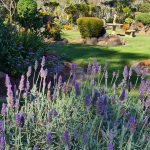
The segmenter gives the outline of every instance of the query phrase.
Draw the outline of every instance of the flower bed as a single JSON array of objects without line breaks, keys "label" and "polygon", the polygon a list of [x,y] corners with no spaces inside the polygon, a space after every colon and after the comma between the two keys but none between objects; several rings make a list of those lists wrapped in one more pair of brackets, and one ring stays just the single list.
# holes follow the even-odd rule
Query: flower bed
[{"label": "flower bed", "polygon": [[[149,133],[149,113],[150,83],[148,80],[144,80],[144,74],[140,77],[138,74],[137,79],[141,78],[141,83],[139,89],[139,94],[133,95],[137,86],[137,82],[133,85],[131,82],[132,70],[125,66],[123,73],[123,79],[121,83],[118,83],[119,72],[114,72],[113,75],[108,76],[107,67],[107,63],[103,68],[95,59],[93,64],[89,64],[87,70],[87,74],[82,78],[82,82],[76,81],[76,76],[75,72],[77,66],[73,63],[68,81],[64,83],[62,76],[54,75],[54,85],[51,84],[51,81],[46,82],[48,71],[45,67],[45,57],[43,57],[40,67],[41,67],[37,80],[33,77],[32,82],[35,84],[31,88],[29,81],[31,74],[36,74],[38,66],[36,61],[34,68],[29,67],[26,76],[22,75],[18,88],[13,88],[10,81],[10,79],[7,75],[5,83],[7,88],[7,104],[3,103],[1,111],[0,132],[0,143],[1,149],[49,149],[106,149],[110,150],[115,149],[149,149],[150,134]],[[71,79],[73,82],[72,86],[69,85]],[[108,78],[112,78],[110,82],[108,82]]]}]

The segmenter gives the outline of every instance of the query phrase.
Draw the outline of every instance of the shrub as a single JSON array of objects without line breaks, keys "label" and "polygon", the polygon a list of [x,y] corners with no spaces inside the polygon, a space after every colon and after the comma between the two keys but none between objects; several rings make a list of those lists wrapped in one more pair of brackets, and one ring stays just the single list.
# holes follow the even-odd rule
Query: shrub
[{"label": "shrub", "polygon": [[37,11],[37,4],[35,0],[19,0],[17,4],[17,12],[19,17],[19,21],[22,26],[28,28],[34,27],[34,25],[36,25],[38,18],[36,17]]},{"label": "shrub", "polygon": [[150,23],[150,13],[138,13],[136,16],[136,21],[141,22],[145,25],[149,25]]},{"label": "shrub", "polygon": [[150,3],[143,3],[140,7],[139,11],[143,13],[147,13],[150,12]]},{"label": "shrub", "polygon": [[[69,149],[73,150],[78,149],[94,150],[99,149],[105,150],[108,146],[108,150],[127,149],[135,149],[148,150],[150,138],[149,131],[149,91],[150,81],[142,79],[138,94],[135,88],[137,89],[136,82],[132,89],[130,78],[132,73],[126,65],[123,72],[123,79],[121,83],[118,82],[119,73],[114,71],[113,75],[108,76],[106,64],[104,67],[104,72],[99,68],[102,68],[99,63],[95,60],[93,64],[88,64],[87,79],[79,83],[76,79],[75,69],[76,65],[72,65],[73,81],[74,81],[72,85],[68,82],[63,82],[62,76],[54,75],[54,85],[51,85],[51,82],[47,82],[47,70],[44,65],[45,63],[45,58],[44,56],[41,65],[41,70],[38,77],[33,79],[34,85],[30,86],[28,79],[31,75],[37,73],[37,62],[33,70],[30,66],[26,75],[27,76],[22,75],[20,83],[18,87],[18,92],[13,92],[13,87],[8,76],[6,76],[7,98],[7,102],[2,104],[0,125],[1,145],[1,149],[24,149],[37,150],[38,148],[46,150],[51,149],[51,150],[58,149],[58,150]],[[111,79],[111,84],[108,89],[107,80]],[[101,80],[105,80],[105,84],[101,85]],[[139,82],[139,74],[137,77]],[[40,86],[36,85],[40,82]]]},{"label": "shrub", "polygon": [[83,18],[79,18],[77,21],[78,27],[82,37],[84,38],[99,37],[99,35],[102,29],[103,25],[103,21],[101,19],[93,17],[81,17]]},{"label": "shrub", "polygon": [[131,18],[126,18],[125,20],[125,24],[126,23],[130,24],[134,22],[135,21]]},{"label": "shrub", "polygon": [[0,69],[12,75],[16,75],[24,73],[24,72],[28,66],[28,65],[33,63],[35,59],[37,59],[42,55],[40,47],[44,46],[43,45],[41,38],[35,33],[16,33],[12,30],[10,26],[7,26],[0,22]]}]

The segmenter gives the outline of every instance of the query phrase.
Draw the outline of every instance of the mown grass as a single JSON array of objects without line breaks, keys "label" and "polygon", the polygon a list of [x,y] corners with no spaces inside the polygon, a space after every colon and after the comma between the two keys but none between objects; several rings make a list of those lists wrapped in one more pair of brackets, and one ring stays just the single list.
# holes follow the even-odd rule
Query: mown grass
[{"label": "mown grass", "polygon": [[[122,70],[125,64],[126,65],[132,65],[137,62],[142,60],[149,59],[150,57],[150,36],[146,35],[138,35],[134,38],[127,37],[123,37],[126,43],[126,45],[122,46],[113,46],[115,47],[109,46],[111,47],[94,46],[79,44],[68,44],[63,46],[56,45],[58,46],[51,46],[47,48],[49,52],[54,52],[64,57],[65,60],[68,60],[78,64],[79,65],[84,65],[90,62],[95,58],[99,61],[103,66],[105,62],[109,62],[109,72],[113,72],[115,70]],[[80,33],[79,32],[71,31],[64,31],[63,36],[64,37],[70,40],[70,39],[74,39],[80,37]]]}]

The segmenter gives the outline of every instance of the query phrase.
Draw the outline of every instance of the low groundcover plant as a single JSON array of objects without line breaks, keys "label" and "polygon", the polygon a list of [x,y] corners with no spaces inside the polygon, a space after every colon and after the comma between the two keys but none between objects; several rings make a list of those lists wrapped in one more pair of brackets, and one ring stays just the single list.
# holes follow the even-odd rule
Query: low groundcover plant
[{"label": "low groundcover plant", "polygon": [[[150,102],[150,81],[144,79],[145,72],[137,75],[137,81],[133,84],[131,83],[132,69],[127,66],[125,66],[123,73],[123,78],[122,82],[118,84],[119,72],[115,72],[111,75],[108,74],[107,67],[108,69],[107,63],[103,68],[95,59],[93,63],[88,65],[87,72],[82,78],[82,81],[79,82],[76,77],[76,65],[72,64],[71,72],[68,81],[64,82],[61,75],[55,74],[53,82],[47,80],[48,71],[45,67],[45,57],[43,57],[41,64],[36,61],[34,67],[29,67],[26,75],[22,75],[18,88],[12,85],[9,76],[6,74],[7,99],[7,103],[2,103],[0,127],[0,150],[8,150],[12,149],[19,150],[59,150],[64,149],[69,150],[100,150],[98,149],[107,150],[105,149],[112,150],[146,150],[150,149],[150,131],[149,118],[150,108],[149,110]],[[141,83],[139,87],[139,94],[133,94],[137,89],[137,84],[141,79]],[[39,67],[41,68],[38,77],[35,78]],[[107,80],[111,77],[111,81]]]}]

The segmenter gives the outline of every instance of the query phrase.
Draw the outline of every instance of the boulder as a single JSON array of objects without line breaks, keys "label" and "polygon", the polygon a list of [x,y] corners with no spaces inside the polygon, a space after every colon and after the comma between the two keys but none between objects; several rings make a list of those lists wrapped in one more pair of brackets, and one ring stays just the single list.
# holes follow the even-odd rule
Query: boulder
[{"label": "boulder", "polygon": [[108,47],[109,46],[112,46],[123,45],[122,39],[118,36],[113,36],[109,38],[107,42]]},{"label": "boulder", "polygon": [[111,36],[108,38],[109,37],[105,38],[99,38],[98,41],[97,45],[104,46],[111,46],[124,45],[125,44],[121,38],[119,37],[121,36]]},{"label": "boulder", "polygon": [[77,38],[73,40],[70,40],[71,43],[84,44],[85,44],[86,40],[82,38]]},{"label": "boulder", "polygon": [[86,40],[86,44],[91,45],[96,45],[98,41],[98,39],[96,38],[87,38]]}]

